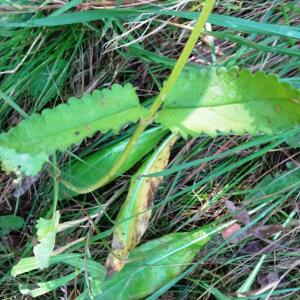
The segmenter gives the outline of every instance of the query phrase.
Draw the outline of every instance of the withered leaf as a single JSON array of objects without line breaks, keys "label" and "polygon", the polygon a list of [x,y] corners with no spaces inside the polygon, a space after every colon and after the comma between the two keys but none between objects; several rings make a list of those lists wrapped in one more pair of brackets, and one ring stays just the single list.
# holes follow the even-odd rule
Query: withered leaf
[{"label": "withered leaf", "polygon": [[164,170],[168,163],[171,149],[177,138],[177,134],[171,134],[161,145],[145,162],[132,179],[130,185],[127,197],[118,215],[116,222],[117,225],[114,232],[111,252],[107,259],[106,266],[110,275],[121,270],[126,262],[129,253],[140,241],[148,226],[151,215],[151,210],[153,203],[153,199],[156,191],[163,178],[161,177],[145,177],[141,176]]}]

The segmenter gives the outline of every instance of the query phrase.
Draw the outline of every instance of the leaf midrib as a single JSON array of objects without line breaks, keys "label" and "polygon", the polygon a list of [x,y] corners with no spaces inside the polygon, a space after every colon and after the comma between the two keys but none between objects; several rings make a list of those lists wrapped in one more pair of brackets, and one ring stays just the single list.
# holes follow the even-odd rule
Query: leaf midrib
[{"label": "leaf midrib", "polygon": [[[250,102],[250,103],[255,102],[264,102],[265,105],[267,100],[267,103],[274,104],[271,102],[280,101],[289,102],[290,104],[297,105],[293,100],[285,98],[266,98],[262,99],[256,100],[251,100],[236,102],[227,103],[217,104],[204,105],[186,106],[168,106],[167,102],[163,107],[161,111],[162,113],[164,109],[193,109],[202,108],[219,107],[233,105],[244,105]],[[300,97],[299,100],[300,102]]]}]

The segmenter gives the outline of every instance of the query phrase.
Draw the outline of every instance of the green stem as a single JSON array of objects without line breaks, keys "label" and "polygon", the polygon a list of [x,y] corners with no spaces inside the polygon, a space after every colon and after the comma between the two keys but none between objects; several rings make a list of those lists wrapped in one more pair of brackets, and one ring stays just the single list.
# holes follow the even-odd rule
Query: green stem
[{"label": "green stem", "polygon": [[60,181],[69,189],[79,194],[83,194],[91,192],[103,186],[111,180],[115,176],[129,156],[138,139],[148,125],[152,122],[155,115],[161,106],[166,97],[170,92],[185,66],[192,51],[203,31],[208,18],[215,4],[215,0],[206,0],[202,11],[184,48],[171,73],[162,89],[152,105],[146,117],[142,118],[141,119],[135,131],[121,156],[115,164],[103,178],[94,184],[83,188],[79,188],[63,180]]}]

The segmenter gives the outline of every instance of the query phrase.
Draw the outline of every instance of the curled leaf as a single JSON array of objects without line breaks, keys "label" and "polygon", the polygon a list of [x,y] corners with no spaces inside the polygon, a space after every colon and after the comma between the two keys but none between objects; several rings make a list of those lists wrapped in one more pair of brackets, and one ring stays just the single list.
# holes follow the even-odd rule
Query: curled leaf
[{"label": "curled leaf", "polygon": [[109,255],[107,260],[106,265],[110,274],[121,270],[125,263],[129,253],[140,241],[148,226],[151,215],[151,210],[153,203],[153,199],[156,191],[163,178],[162,176],[158,177],[141,177],[141,175],[145,175],[161,171],[165,169],[168,163],[170,155],[170,151],[178,136],[172,133],[160,146],[145,162],[132,179],[130,185],[128,195],[120,211],[116,221],[117,225],[114,232],[112,244],[112,251]]},{"label": "curled leaf", "polygon": [[[62,173],[62,177],[76,187],[83,187],[92,185],[106,175],[106,174],[113,166],[116,161],[123,152],[128,143],[130,138],[127,138],[119,142],[104,148],[83,158],[83,160],[79,160],[77,161],[69,167],[65,168]],[[116,176],[124,173],[136,164],[143,157],[155,147],[160,140],[167,132],[159,127],[158,127],[147,130],[143,133],[126,161],[122,166]],[[75,192],[68,189],[63,185],[61,185],[60,192],[60,198],[63,198],[77,195]],[[116,179],[113,176],[111,180]]]},{"label": "curled leaf", "polygon": [[37,230],[37,236],[39,243],[34,248],[34,253],[38,266],[42,269],[48,267],[50,258],[54,248],[57,230],[59,223],[60,215],[59,211],[56,211],[53,217],[49,220],[42,218],[39,219],[36,226]]},{"label": "curled leaf", "polygon": [[34,176],[40,171],[44,163],[48,160],[48,156],[59,150],[64,151],[71,145],[80,143],[85,138],[91,136],[98,131],[106,132],[110,130],[117,132],[121,127],[127,123],[136,121],[142,115],[143,109],[139,102],[138,98],[134,89],[129,83],[124,86],[117,85],[113,85],[111,90],[105,89],[100,91],[96,90],[90,95],[83,96],[81,101],[73,97],[66,104],[62,104],[52,109],[46,109],[40,114],[34,114],[7,132],[0,135],[0,159],[2,162],[2,168],[7,172],[21,172],[28,176]]},{"label": "curled leaf", "polygon": [[156,119],[165,128],[180,132],[184,136],[190,135],[195,136],[204,133],[214,136],[218,133],[225,134],[242,134],[247,133],[255,135],[261,133],[271,134],[283,131],[300,125],[300,92],[287,83],[280,82],[276,76],[272,75],[267,75],[262,72],[252,73],[246,69],[240,70],[236,68],[228,70],[221,68],[210,68],[212,69],[193,70],[183,73],[176,83],[172,90],[166,98],[162,109],[158,114]]}]

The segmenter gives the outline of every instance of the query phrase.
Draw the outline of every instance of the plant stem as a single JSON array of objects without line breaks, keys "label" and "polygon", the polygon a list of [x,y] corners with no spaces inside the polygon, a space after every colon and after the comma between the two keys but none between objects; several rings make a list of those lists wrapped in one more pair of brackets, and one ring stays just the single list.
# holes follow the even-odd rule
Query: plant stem
[{"label": "plant stem", "polygon": [[56,152],[53,156],[53,167],[54,181],[53,198],[52,216],[53,218],[55,214],[56,213],[57,205],[59,197],[59,183],[57,179],[57,161]]},{"label": "plant stem", "polygon": [[148,125],[152,122],[155,115],[159,109],[166,97],[172,89],[186,64],[193,49],[202,33],[208,18],[215,4],[215,0],[206,0],[202,11],[184,48],[171,73],[162,89],[152,105],[146,117],[142,118],[141,119],[135,131],[121,156],[115,164],[103,178],[94,184],[87,187],[81,188],[76,187],[68,182],[61,180],[64,185],[71,190],[79,194],[83,194],[91,192],[103,186],[111,180],[115,176],[129,156],[138,139]]}]

